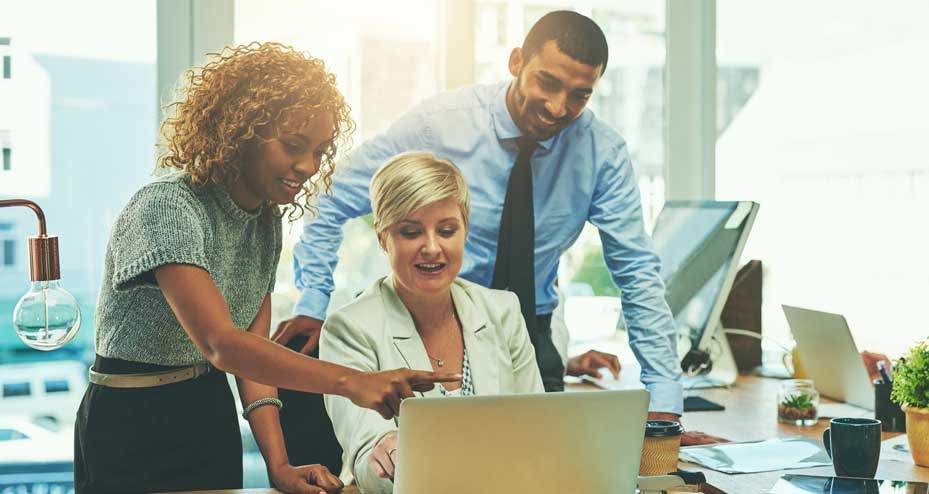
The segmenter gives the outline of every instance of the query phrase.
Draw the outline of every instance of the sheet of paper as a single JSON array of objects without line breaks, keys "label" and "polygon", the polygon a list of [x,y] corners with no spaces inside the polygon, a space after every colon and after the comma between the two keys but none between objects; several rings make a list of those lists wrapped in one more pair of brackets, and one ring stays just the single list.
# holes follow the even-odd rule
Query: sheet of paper
[{"label": "sheet of paper", "polygon": [[801,437],[779,438],[747,443],[725,443],[703,446],[686,447],[681,449],[680,459],[725,473],[752,473],[813,467],[831,465],[831,461],[819,441]]},{"label": "sheet of paper", "polygon": [[881,460],[890,460],[899,461],[910,464],[914,463],[912,457],[909,447],[907,435],[902,434],[881,442]]},{"label": "sheet of paper", "polygon": [[589,376],[582,377],[582,381],[593,384],[603,389],[610,390],[639,389],[644,389],[644,385],[641,383],[640,378],[641,369],[638,364],[634,362],[623,363],[621,369],[619,379],[614,379],[612,375],[607,368],[600,369],[602,377],[596,378]]},{"label": "sheet of paper", "polygon": [[640,381],[641,368],[634,355],[629,345],[626,333],[618,330],[610,339],[599,341],[594,344],[588,342],[574,343],[569,346],[568,353],[571,357],[580,355],[587,351],[592,349],[613,354],[618,356],[621,364],[620,376],[618,380],[614,378],[607,368],[600,368],[602,378],[595,378],[586,376],[581,379],[566,377],[566,382],[583,382],[592,384],[606,390],[639,389],[644,388]]}]

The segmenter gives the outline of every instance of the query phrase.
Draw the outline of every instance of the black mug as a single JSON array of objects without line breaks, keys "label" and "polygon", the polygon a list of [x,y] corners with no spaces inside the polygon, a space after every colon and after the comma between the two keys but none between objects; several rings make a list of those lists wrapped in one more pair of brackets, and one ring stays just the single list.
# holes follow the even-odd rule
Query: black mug
[{"label": "black mug", "polygon": [[826,450],[833,462],[836,475],[846,477],[873,478],[876,473],[880,454],[881,436],[881,421],[873,419],[861,418],[835,418],[830,421],[830,427],[823,431],[823,442]]}]

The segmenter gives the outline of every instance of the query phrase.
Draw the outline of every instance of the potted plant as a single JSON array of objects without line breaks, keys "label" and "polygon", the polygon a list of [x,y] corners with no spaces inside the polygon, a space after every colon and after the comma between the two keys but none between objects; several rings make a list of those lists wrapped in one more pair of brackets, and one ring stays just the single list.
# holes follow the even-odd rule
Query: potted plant
[{"label": "potted plant", "polygon": [[906,415],[906,423],[908,440],[912,456],[916,465],[929,466],[929,341],[922,341],[914,346],[904,358],[899,359],[897,366],[893,374],[893,385],[891,395],[892,400],[900,404]]}]

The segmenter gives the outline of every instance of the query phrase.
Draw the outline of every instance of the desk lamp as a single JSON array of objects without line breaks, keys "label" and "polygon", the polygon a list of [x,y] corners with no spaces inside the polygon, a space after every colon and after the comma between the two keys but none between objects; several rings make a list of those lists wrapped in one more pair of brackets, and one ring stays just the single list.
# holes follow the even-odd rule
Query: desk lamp
[{"label": "desk lamp", "polygon": [[70,341],[78,332],[80,326],[81,314],[75,298],[60,285],[60,271],[58,237],[47,235],[44,212],[35,202],[22,199],[0,200],[0,208],[21,206],[32,209],[38,217],[39,235],[28,238],[31,283],[28,291],[24,294],[15,307],[13,315],[13,324],[20,339],[27,345],[37,350],[48,351],[60,348]]}]

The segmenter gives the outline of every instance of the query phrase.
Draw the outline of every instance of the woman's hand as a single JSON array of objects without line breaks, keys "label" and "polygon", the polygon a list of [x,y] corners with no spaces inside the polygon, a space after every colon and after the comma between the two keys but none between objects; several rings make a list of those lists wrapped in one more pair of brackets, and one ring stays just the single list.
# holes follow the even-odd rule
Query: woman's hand
[{"label": "woman's hand", "polygon": [[399,414],[401,400],[405,398],[413,397],[413,391],[424,392],[433,389],[435,384],[439,382],[453,382],[462,380],[461,374],[440,373],[407,369],[397,369],[395,370],[366,373],[356,373],[345,378],[344,386],[345,390],[343,394],[358,406],[375,410],[385,419],[390,419]]},{"label": "woman's hand", "polygon": [[375,473],[378,477],[393,480],[395,473],[396,463],[398,459],[397,445],[398,437],[397,431],[393,431],[384,435],[375,446],[367,459],[369,466]]},{"label": "woman's hand", "polygon": [[278,489],[286,493],[301,494],[330,494],[340,492],[343,487],[342,481],[335,475],[330,472],[327,467],[317,464],[295,467],[288,465],[283,465],[270,470],[271,480]]}]

